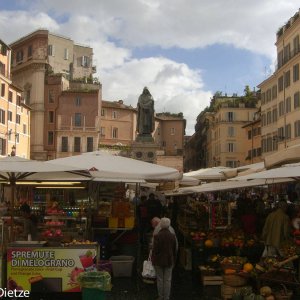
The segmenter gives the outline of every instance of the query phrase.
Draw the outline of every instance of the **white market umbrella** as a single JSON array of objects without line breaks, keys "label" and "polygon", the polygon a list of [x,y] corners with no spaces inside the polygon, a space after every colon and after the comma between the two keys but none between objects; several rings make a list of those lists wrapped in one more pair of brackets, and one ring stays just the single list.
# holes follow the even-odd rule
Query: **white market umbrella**
[{"label": "white market umbrella", "polygon": [[228,180],[242,180],[263,179],[267,179],[288,178],[299,178],[300,176],[300,164],[288,164],[281,167],[263,171],[251,174],[250,175],[240,176],[230,179]]},{"label": "white market umbrella", "polygon": [[98,151],[94,152],[89,152],[84,154],[62,158],[55,159],[47,162],[47,164],[60,164],[70,166],[76,166],[83,169],[88,169],[94,180],[99,181],[114,181],[127,182],[156,181],[172,181],[181,179],[182,175],[178,170],[168,167],[162,166],[133,159],[109,154],[107,152]]},{"label": "white market umbrella", "polygon": [[[16,183],[27,179],[31,176],[38,174],[40,175],[37,180],[41,180],[42,176],[48,174],[46,175],[53,174],[52,180],[56,180],[57,173],[62,172],[68,172],[77,174],[79,171],[78,167],[65,166],[61,165],[46,165],[46,163],[42,161],[36,161],[23,158],[16,156],[6,157],[0,158],[0,180],[8,183],[11,187],[11,225],[13,229],[14,219],[13,218],[14,200],[15,190]],[[11,237],[13,241],[13,230],[12,229]]]},{"label": "white market umbrella", "polygon": [[195,186],[199,185],[200,181],[200,180],[194,177],[190,176],[183,175],[182,179],[179,181],[179,185],[182,186]]},{"label": "white market umbrella", "polygon": [[197,193],[212,192],[224,190],[236,189],[248,187],[263,186],[263,185],[279,183],[293,181],[293,179],[285,178],[281,178],[279,179],[256,179],[249,181],[229,181],[215,182],[203,184],[199,186],[182,188],[179,189],[180,193],[192,193],[190,192]]},{"label": "white market umbrella", "polygon": [[232,168],[222,167],[213,167],[211,168],[205,168],[194,171],[188,172],[189,173],[184,173],[184,176],[190,176],[200,180],[225,180],[226,178],[225,174],[222,172],[232,170]]}]

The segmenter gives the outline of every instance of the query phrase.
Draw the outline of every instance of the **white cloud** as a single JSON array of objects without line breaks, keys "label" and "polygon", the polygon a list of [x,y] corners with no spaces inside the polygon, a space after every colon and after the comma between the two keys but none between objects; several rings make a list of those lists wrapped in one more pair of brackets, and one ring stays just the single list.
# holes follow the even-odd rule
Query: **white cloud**
[{"label": "white cloud", "polygon": [[[6,42],[11,42],[41,27],[46,28],[51,31],[70,37],[76,42],[90,45],[94,50],[94,62],[97,66],[99,78],[103,85],[103,95],[106,100],[124,99],[127,104],[136,105],[137,99],[144,86],[148,86],[156,101],[155,106],[157,112],[167,111],[176,112],[183,112],[187,121],[187,133],[192,133],[196,117],[203,108],[208,105],[212,93],[205,88],[200,70],[194,70],[183,64],[161,57],[155,58],[135,59],[132,55],[132,50],[136,47],[156,46],[164,48],[181,48],[190,49],[201,48],[218,43],[234,45],[235,47],[266,55],[273,61],[276,53],[274,45],[277,29],[285,23],[298,9],[298,3],[293,0],[277,0],[275,5],[273,0],[226,0],[187,0],[88,0],[84,1],[80,0],[37,0],[23,3],[23,8],[27,10],[10,11],[0,10],[0,37]],[[247,83],[248,78],[239,78],[240,81]]]},{"label": "white cloud", "polygon": [[116,100],[123,99],[126,104],[136,107],[138,97],[142,92],[144,85],[148,87],[155,101],[155,112],[171,112],[176,113],[183,112],[184,116],[187,120],[187,126],[186,130],[187,134],[192,134],[194,130],[194,126],[197,115],[209,104],[211,93],[203,91],[203,85],[200,71],[192,70],[185,64],[180,64],[170,60],[161,57],[159,58],[151,58],[138,60],[134,59],[124,64],[112,72],[104,73],[102,78],[103,90],[103,98],[107,100]]}]

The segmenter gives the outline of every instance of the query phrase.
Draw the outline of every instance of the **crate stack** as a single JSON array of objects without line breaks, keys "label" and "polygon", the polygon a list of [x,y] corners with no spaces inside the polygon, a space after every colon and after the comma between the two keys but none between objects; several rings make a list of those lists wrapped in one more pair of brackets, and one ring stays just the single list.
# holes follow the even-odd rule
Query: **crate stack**
[{"label": "crate stack", "polygon": [[221,295],[223,300],[227,300],[232,299],[233,294],[240,291],[246,287],[247,287],[248,278],[242,273],[243,264],[221,264],[224,273],[222,277],[223,279],[223,283],[221,287]]}]

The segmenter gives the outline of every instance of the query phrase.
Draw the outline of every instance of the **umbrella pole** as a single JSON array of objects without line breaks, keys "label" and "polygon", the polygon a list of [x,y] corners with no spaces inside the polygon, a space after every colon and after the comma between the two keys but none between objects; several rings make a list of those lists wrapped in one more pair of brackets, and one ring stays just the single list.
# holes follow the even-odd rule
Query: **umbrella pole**
[{"label": "umbrella pole", "polygon": [[10,183],[11,189],[11,203],[10,207],[11,211],[10,213],[11,217],[11,224],[10,241],[13,242],[14,240],[14,235],[15,237],[14,230],[14,211],[15,189],[16,183],[14,179],[12,179]]}]

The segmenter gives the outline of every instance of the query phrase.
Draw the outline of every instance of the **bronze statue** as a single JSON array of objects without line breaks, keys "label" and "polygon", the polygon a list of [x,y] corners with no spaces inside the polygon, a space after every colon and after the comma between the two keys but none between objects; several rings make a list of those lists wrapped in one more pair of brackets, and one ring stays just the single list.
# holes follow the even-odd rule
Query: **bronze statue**
[{"label": "bronze statue", "polygon": [[137,120],[137,127],[136,129],[140,136],[141,135],[147,135],[151,134],[154,130],[155,125],[154,116],[154,100],[152,96],[147,87],[143,88],[143,92],[139,97],[137,107],[138,111]]}]

